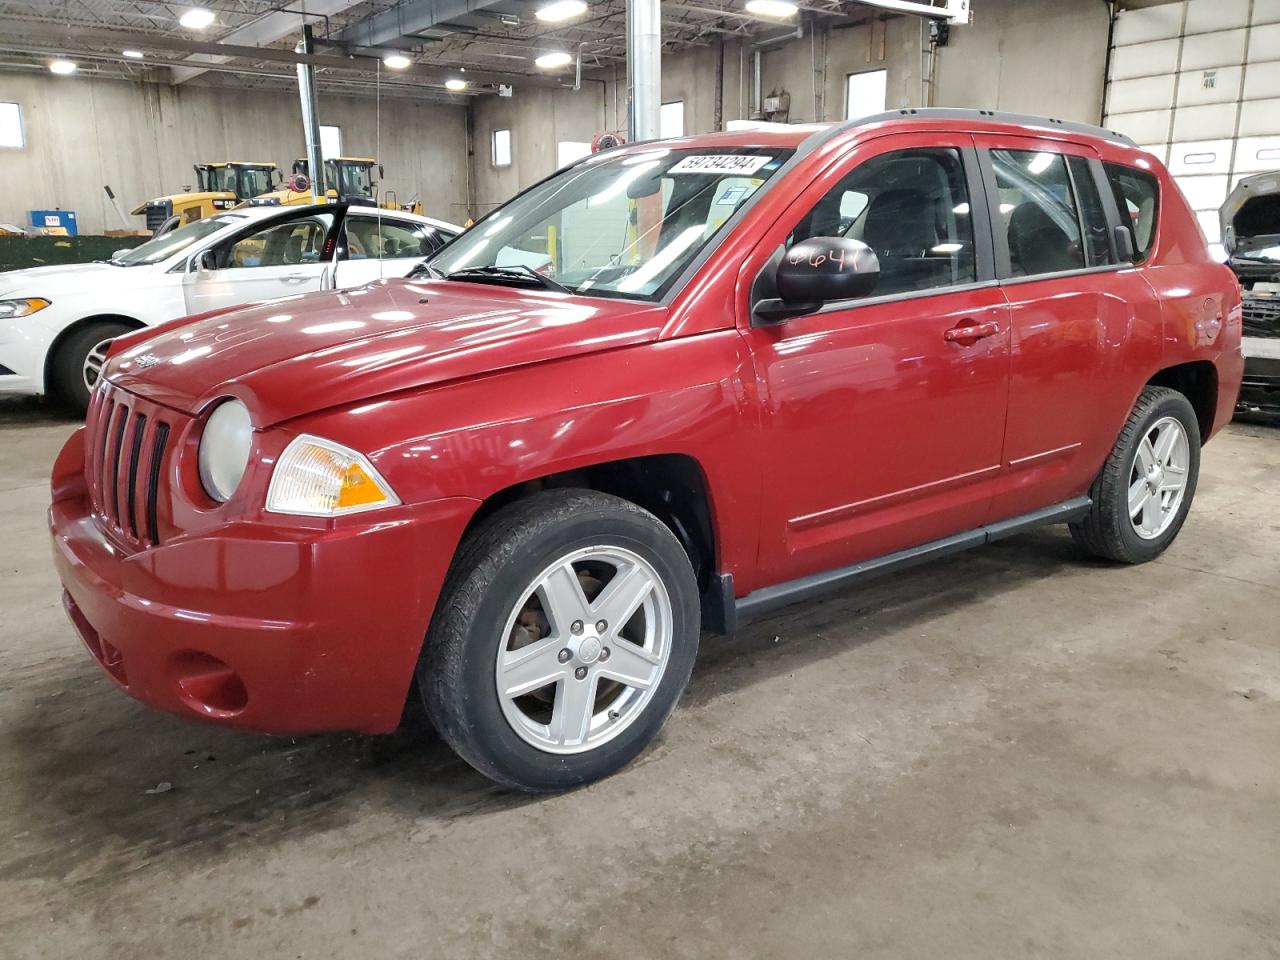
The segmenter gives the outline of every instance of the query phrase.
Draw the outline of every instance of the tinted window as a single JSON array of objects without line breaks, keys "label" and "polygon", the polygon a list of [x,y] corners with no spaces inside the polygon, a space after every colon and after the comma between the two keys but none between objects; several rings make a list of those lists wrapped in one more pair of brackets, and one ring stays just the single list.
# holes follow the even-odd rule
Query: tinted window
[{"label": "tinted window", "polygon": [[299,265],[321,262],[324,242],[333,221],[333,215],[327,212],[275,223],[242,237],[231,245],[220,265],[225,268]]},{"label": "tinted window", "polygon": [[1159,205],[1159,191],[1157,179],[1149,173],[1119,164],[1104,164],[1113,191],[1122,223],[1131,227],[1135,248],[1135,262],[1141,262],[1149,254],[1154,237]]},{"label": "tinted window", "polygon": [[362,216],[349,216],[346,222],[346,256],[349,260],[419,257],[432,253],[436,246],[432,238],[433,231],[430,227]]},{"label": "tinted window", "polygon": [[1084,248],[1087,266],[1109,265],[1112,261],[1107,222],[1090,162],[1082,157],[1070,156],[1068,162],[1081,215],[1084,234]]},{"label": "tinted window", "polygon": [[846,176],[800,220],[787,245],[818,236],[841,236],[863,241],[874,250],[880,262],[880,276],[872,295],[884,295],[972,282],[976,280],[973,231],[963,165],[959,152],[952,149],[923,149],[887,153],[863,163]]},{"label": "tinted window", "polygon": [[1062,155],[1044,151],[992,150],[990,154],[999,196],[999,220],[996,225],[997,230],[1003,229],[1007,238],[1012,277],[1026,276],[1080,269],[1085,266],[1079,218],[1074,202],[1065,159]]}]

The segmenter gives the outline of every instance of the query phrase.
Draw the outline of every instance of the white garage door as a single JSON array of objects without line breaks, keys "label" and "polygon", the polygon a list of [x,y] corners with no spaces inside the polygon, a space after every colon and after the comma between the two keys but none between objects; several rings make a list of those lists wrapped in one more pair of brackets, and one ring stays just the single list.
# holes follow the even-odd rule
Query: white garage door
[{"label": "white garage door", "polygon": [[1280,169],[1280,0],[1184,0],[1118,13],[1108,79],[1106,126],[1128,135],[1166,162],[1194,208],[1210,243],[1221,239],[1216,212],[1237,180],[1252,173]]}]

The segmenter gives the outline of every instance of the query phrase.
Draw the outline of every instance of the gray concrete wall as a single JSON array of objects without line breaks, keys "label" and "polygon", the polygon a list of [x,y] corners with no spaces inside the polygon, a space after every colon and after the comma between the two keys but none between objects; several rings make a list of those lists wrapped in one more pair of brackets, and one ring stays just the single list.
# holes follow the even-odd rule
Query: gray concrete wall
[{"label": "gray concrete wall", "polygon": [[[274,161],[287,173],[294,158],[305,154],[297,95],[184,85],[179,87],[88,78],[4,74],[0,98],[21,104],[27,145],[23,150],[0,150],[0,220],[25,224],[28,210],[58,207],[75,211],[83,234],[122,226],[102,189],[109,183],[127,211],[147,198],[173,192],[193,182],[192,164],[199,160],[244,159]],[[387,175],[383,187],[393,189],[402,202],[420,195],[426,214],[458,222],[465,221],[468,184],[465,108],[444,104],[386,100],[381,106],[381,157]],[[320,96],[320,120],[341,126],[345,154],[374,156],[376,142],[375,105],[373,100]],[[142,227],[142,217],[128,217],[132,223]]]},{"label": "gray concrete wall", "polygon": [[[969,106],[1050,115],[1064,119],[1098,122],[1102,104],[1108,29],[1107,6],[1099,0],[975,0],[973,23],[952,28],[950,44],[937,52],[935,106]],[[825,28],[820,17],[804,37],[774,43],[762,48],[762,89],[767,96],[774,88],[791,93],[791,121],[841,120],[845,113],[845,77],[850,73],[882,68],[887,71],[887,105],[891,108],[921,105],[927,95],[922,81],[924,40],[918,18],[899,17],[849,28]],[[482,98],[475,101],[475,173],[477,208],[482,212],[555,169],[557,140],[589,140],[599,130],[626,128],[626,82],[617,85],[617,114],[611,72],[605,71],[602,82],[586,82],[583,90],[517,90],[511,99]],[[662,100],[685,99],[685,133],[708,132],[714,130],[715,44],[663,57]],[[747,117],[750,102],[750,49],[733,42],[724,45],[723,121]],[[489,143],[493,129],[503,127],[513,130],[513,164],[505,169],[492,167]]]}]

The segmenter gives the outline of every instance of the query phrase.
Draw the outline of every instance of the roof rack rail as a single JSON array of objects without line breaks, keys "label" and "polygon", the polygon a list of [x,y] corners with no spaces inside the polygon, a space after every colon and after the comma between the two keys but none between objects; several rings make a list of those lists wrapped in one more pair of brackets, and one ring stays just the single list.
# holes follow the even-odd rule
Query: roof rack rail
[{"label": "roof rack rail", "polygon": [[924,108],[904,108],[875,114],[838,124],[832,132],[843,131],[865,125],[905,118],[1003,122],[1063,130],[1090,135],[1117,142],[1127,146],[1138,146],[1135,142],[1126,135],[1095,125],[1047,117],[1000,111],[971,108],[928,107]]}]

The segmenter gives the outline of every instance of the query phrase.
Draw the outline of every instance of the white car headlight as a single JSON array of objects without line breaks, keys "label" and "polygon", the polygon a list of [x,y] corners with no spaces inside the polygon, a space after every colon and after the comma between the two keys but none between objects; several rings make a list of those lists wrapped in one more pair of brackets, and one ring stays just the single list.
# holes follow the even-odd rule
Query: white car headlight
[{"label": "white car headlight", "polygon": [[23,298],[17,299],[0,300],[0,319],[6,319],[29,316],[51,305],[49,300],[42,298]]},{"label": "white car headlight", "polygon": [[198,455],[199,474],[205,490],[212,499],[223,502],[230,498],[243,477],[248,464],[253,442],[253,429],[248,410],[240,400],[229,399],[220,403],[208,418],[201,436]]},{"label": "white car headlight", "polygon": [[365,456],[340,444],[318,437],[304,434],[297,437],[290,443],[278,460],[268,490],[266,510],[270,512],[310,516],[336,516],[396,505],[401,501]]}]

